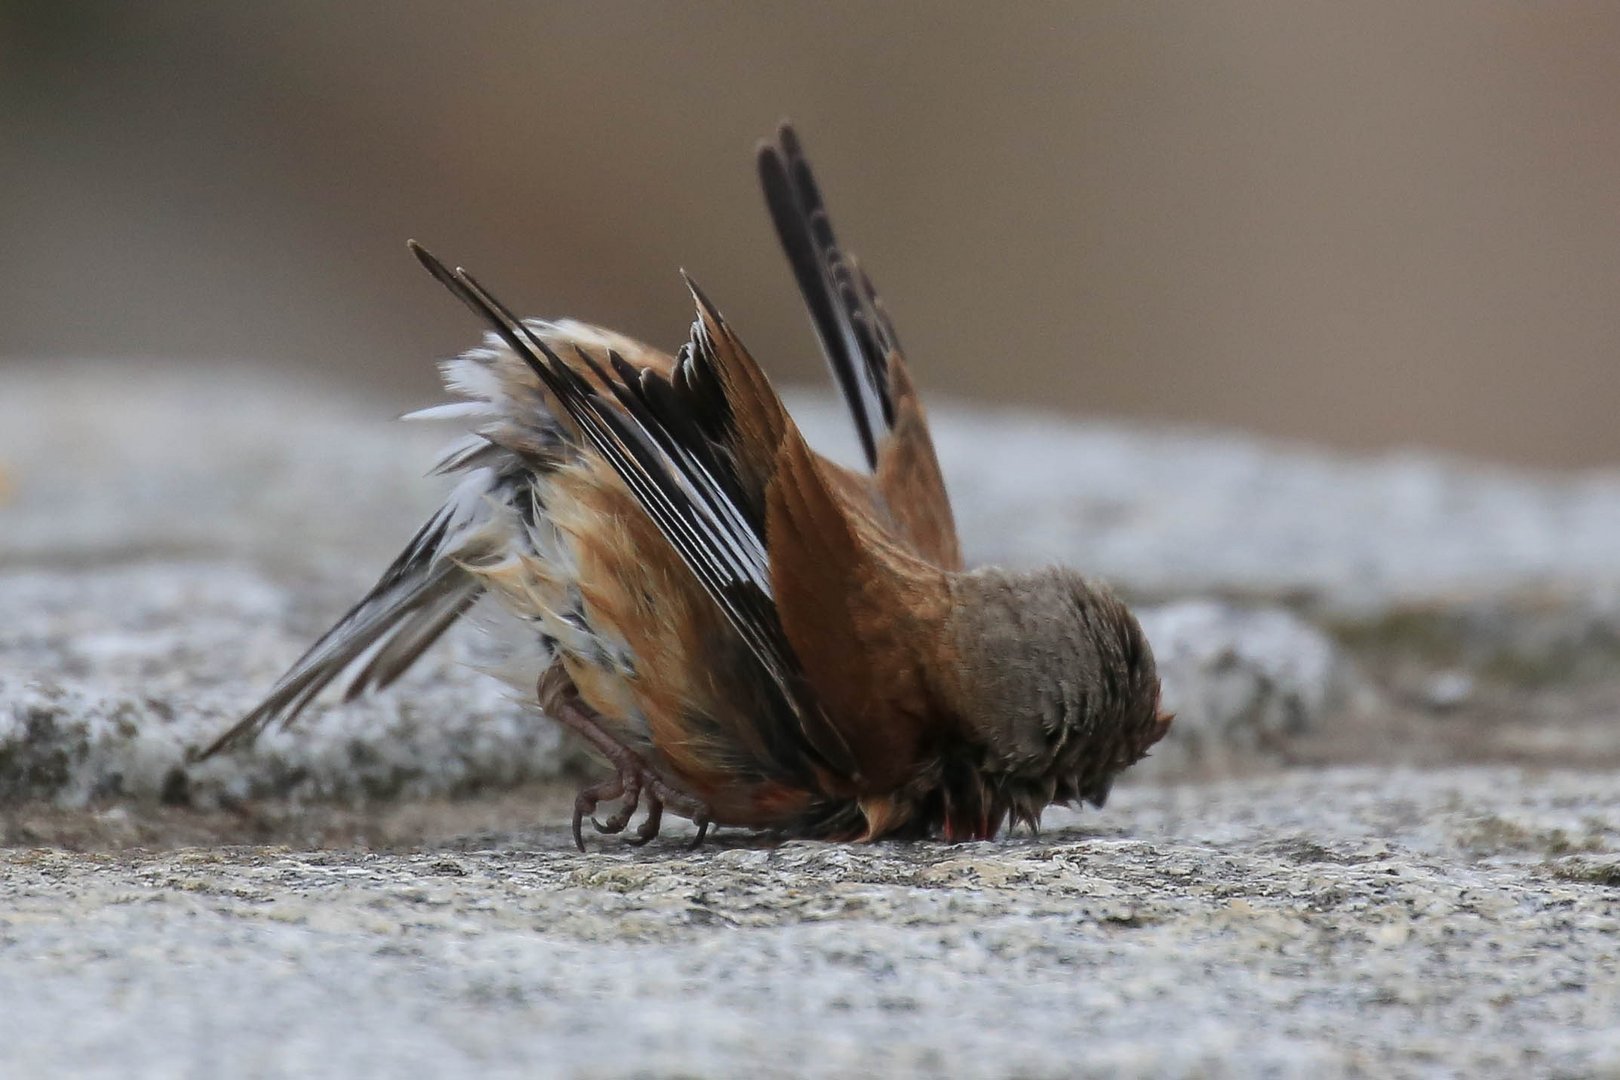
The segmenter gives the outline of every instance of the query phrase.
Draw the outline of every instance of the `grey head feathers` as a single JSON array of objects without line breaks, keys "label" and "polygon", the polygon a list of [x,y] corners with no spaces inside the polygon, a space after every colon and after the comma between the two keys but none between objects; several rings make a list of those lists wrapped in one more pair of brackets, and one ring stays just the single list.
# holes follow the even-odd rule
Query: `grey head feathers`
[{"label": "grey head feathers", "polygon": [[1159,683],[1152,651],[1134,616],[1111,592],[1068,569],[1054,568],[1019,575],[990,567],[955,576],[952,633],[960,660],[960,699],[970,703],[962,723],[986,751],[985,770],[1042,789],[1050,786],[1057,802],[1081,799],[1101,804],[1113,775],[1138,760],[1165,732],[1169,720],[1159,714]]}]

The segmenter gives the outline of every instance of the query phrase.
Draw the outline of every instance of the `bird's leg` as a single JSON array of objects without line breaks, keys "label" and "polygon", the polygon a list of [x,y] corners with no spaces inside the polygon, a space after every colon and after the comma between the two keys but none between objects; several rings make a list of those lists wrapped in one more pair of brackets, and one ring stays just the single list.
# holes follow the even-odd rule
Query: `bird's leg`
[{"label": "bird's leg", "polygon": [[638,846],[656,837],[660,828],[663,810],[667,807],[690,818],[699,829],[694,847],[701,843],[711,822],[708,804],[668,784],[636,753],[613,737],[575,695],[547,694],[542,683],[542,697],[547,713],[587,740],[615,769],[615,776],[583,789],[576,798],[572,826],[576,846],[584,852],[582,828],[584,818],[593,814],[600,801],[620,798],[624,800],[619,810],[605,822],[592,821],[598,831],[611,834],[624,831],[644,794],[648,802],[648,814],[632,843]]}]

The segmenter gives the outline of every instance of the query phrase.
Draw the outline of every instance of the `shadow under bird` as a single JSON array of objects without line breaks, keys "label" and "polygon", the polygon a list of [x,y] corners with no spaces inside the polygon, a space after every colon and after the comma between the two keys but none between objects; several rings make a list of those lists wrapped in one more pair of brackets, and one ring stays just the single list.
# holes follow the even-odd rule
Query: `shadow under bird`
[{"label": "shadow under bird", "polygon": [[644,806],[632,843],[653,839],[667,810],[692,819],[700,842],[710,824],[750,827],[787,836],[848,840],[899,837],[989,838],[1009,822],[1035,826],[1051,803],[1104,802],[1113,779],[1167,733],[1153,656],[1134,615],[1106,589],[1063,567],[1025,573],[965,568],[929,431],[891,323],[866,276],[839,246],[795,132],[787,124],[757,154],[768,206],[824,352],[858,430],[867,470],[845,469],[811,450],[758,365],[708,299],[689,281],[697,312],[689,340],[674,357],[615,333],[574,321],[520,320],[469,275],[410,245],[427,270],[492,327],[485,345],[444,363],[445,383],[462,400],[416,414],[469,420],[472,433],[447,451],[438,466],[461,481],[369,593],[288,670],[263,702],[201,754],[206,757],[293,717],[338,679],[350,696],[388,685],[486,592],[522,621],[547,662],[536,689],[542,710],[583,738],[615,772],[578,793],[572,822],[574,839],[602,801],[620,800],[599,831],[622,833]]}]

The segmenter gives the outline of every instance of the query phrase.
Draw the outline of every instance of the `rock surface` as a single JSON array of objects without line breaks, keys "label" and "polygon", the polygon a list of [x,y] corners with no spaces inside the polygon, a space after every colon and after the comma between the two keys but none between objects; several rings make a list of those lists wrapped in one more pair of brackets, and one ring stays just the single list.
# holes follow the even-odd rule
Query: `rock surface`
[{"label": "rock surface", "polygon": [[634,853],[612,843],[580,856],[561,832],[479,834],[399,852],[226,847],[92,854],[46,850],[0,851],[0,1058],[10,1076],[463,1076],[1236,1076],[1614,1075],[1620,1068],[1620,796],[1609,778],[1565,772],[1335,770],[1248,782],[1123,790],[1106,815],[1057,815],[1046,834],[983,844],[714,846],[692,853],[665,842]]},{"label": "rock surface", "polygon": [[[537,714],[523,695],[487,672],[500,666],[499,652],[477,626],[458,627],[392,690],[353,702],[320,704],[289,730],[270,730],[253,747],[188,765],[188,750],[205,745],[246,711],[346,602],[316,584],[284,585],[240,566],[183,561],[110,567],[21,571],[0,579],[0,782],[7,798],[49,799],[70,807],[112,797],[212,805],[268,796],[346,800],[474,793],[556,775],[565,758],[557,727]],[[1248,611],[1210,603],[1182,603],[1143,609],[1144,623],[1161,656],[1167,706],[1179,713],[1177,739],[1161,745],[1146,767],[1157,773],[1198,765],[1220,767],[1234,756],[1265,755],[1350,704],[1360,683],[1348,658],[1326,635],[1284,611]]]},{"label": "rock surface", "polygon": [[[1222,435],[1136,431],[942,407],[935,420],[970,554],[1020,565],[1062,559],[1109,578],[1137,600],[1179,721],[1160,752],[1124,777],[1105,813],[1052,813],[1043,834],[975,845],[767,846],[734,835],[694,853],[669,840],[635,852],[609,841],[580,856],[566,844],[569,753],[552,726],[489,674],[499,651],[476,627],[458,628],[390,693],[320,708],[246,752],[184,768],[184,752],[227,726],[371,581],[443,491],[420,474],[445,432],[387,422],[388,409],[253,373],[135,365],[11,369],[0,405],[0,1002],[0,1075],[716,1075],[1620,1075],[1620,710],[1611,661],[1620,654],[1620,472],[1554,478],[1402,456],[1356,461]],[[795,404],[818,444],[848,442],[842,420],[819,398]]]},{"label": "rock surface", "polygon": [[1153,647],[1163,686],[1163,707],[1174,715],[1175,738],[1165,740],[1137,770],[1148,776],[1173,775],[1179,771],[1230,772],[1257,760],[1276,760],[1287,747],[1329,718],[1376,707],[1376,693],[1343,650],[1330,636],[1289,612],[1276,609],[1248,609],[1210,601],[1187,601],[1139,608],[1139,619]]},{"label": "rock surface", "polygon": [[[1570,598],[1600,593],[1613,608],[1620,600],[1620,469],[1545,475],[1409,454],[1357,459],[1224,433],[1145,430],[937,403],[930,412],[966,546],[977,560],[1023,565],[1069,560],[1138,594],[1173,597],[1196,593],[1315,601],[1331,611],[1378,615],[1398,607],[1433,607],[1513,595]],[[249,369],[84,364],[9,369],[0,403],[0,473],[9,477],[9,494],[0,494],[0,565],[71,565],[181,553],[252,560],[292,570],[330,565],[337,557],[388,557],[432,508],[443,484],[420,478],[446,434],[431,426],[391,423],[389,406],[346,397],[330,387],[269,377]],[[790,398],[813,443],[846,460],[853,442],[847,421],[825,395]]]}]

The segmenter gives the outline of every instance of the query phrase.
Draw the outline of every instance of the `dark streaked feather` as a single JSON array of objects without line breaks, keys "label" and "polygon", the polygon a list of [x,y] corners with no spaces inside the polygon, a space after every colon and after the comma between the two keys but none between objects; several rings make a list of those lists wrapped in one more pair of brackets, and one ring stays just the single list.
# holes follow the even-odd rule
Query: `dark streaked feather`
[{"label": "dark streaked feather", "polygon": [[838,244],[821,192],[792,127],[784,122],[774,143],[761,144],[758,153],[759,176],[778,236],[792,268],[824,354],[851,413],[867,461],[897,533],[919,553],[946,568],[960,568],[961,557],[952,514],[923,411],[909,379],[896,332],[869,278]]},{"label": "dark streaked feather", "polygon": [[699,325],[670,382],[649,369],[638,372],[610,353],[607,368],[582,350],[578,357],[610,399],[462,269],[451,270],[413,241],[411,249],[429,272],[473,311],[485,319],[510,349],[526,362],[575,425],[584,439],[614,470],[736,632],[773,688],[779,710],[802,731],[806,750],[814,759],[850,774],[856,769],[845,742],[826,721],[802,680],[775,609],[763,528],[762,494],[741,482],[739,466],[720,433],[731,420],[724,390]]},{"label": "dark streaked feather", "polygon": [[760,179],[778,236],[793,270],[824,353],[852,415],[869,467],[876,468],[879,442],[892,418],[892,404],[887,401],[887,349],[881,346],[878,335],[894,338],[886,320],[862,302],[866,292],[856,289],[850,263],[839,248],[820,191],[792,128],[785,123],[779,130],[777,143],[761,145],[758,157]]},{"label": "dark streaked feather", "polygon": [[327,686],[346,677],[345,700],[390,684],[461,615],[477,601],[483,589],[478,580],[445,555],[487,509],[486,499],[501,482],[489,469],[470,475],[449,502],[426,523],[368,593],[294,663],[257,707],[198,755],[199,761],[254,736],[275,722],[290,722]]}]

